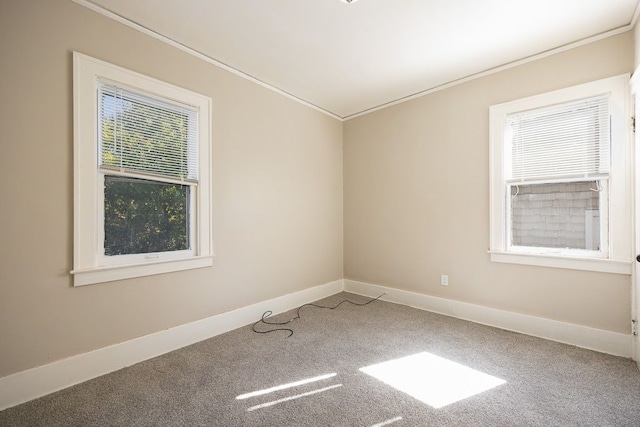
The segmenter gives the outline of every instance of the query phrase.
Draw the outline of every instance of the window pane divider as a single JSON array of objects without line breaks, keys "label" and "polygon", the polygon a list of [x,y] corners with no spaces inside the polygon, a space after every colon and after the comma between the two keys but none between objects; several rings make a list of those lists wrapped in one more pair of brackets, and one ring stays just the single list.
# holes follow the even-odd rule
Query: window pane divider
[{"label": "window pane divider", "polygon": [[197,186],[198,182],[197,180],[182,179],[178,179],[155,175],[153,174],[147,174],[131,170],[102,166],[98,169],[105,175],[128,177],[135,178],[164,183],[184,185]]},{"label": "window pane divider", "polygon": [[553,178],[547,177],[542,178],[510,179],[505,180],[505,183],[509,185],[519,185],[542,184],[560,183],[579,182],[583,182],[601,180],[606,180],[609,178],[609,174],[595,174],[587,176],[582,175],[574,176],[569,176]]}]

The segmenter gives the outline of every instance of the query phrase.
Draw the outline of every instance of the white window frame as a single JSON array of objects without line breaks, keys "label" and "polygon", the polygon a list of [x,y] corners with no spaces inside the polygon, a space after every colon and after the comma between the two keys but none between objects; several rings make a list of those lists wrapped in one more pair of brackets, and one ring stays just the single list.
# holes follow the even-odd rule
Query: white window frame
[{"label": "white window frame", "polygon": [[[75,286],[80,286],[204,267],[213,266],[212,175],[212,139],[211,98],[108,63],[74,51],[73,60],[74,68],[74,265],[72,272]],[[199,177],[193,198],[195,205],[189,222],[194,232],[191,250],[126,256],[104,257],[104,174],[98,170],[98,79],[103,79],[153,95],[195,107],[198,112],[198,157]]]},{"label": "white window frame", "polygon": [[[490,252],[491,261],[509,263],[625,274],[631,274],[632,266],[631,257],[632,253],[632,149],[630,128],[631,112],[630,104],[629,73],[539,95],[491,106],[490,111]],[[609,177],[608,206],[603,210],[605,219],[601,227],[608,243],[608,248],[602,252],[536,248],[529,250],[523,247],[513,248],[508,244],[509,230],[507,187],[505,177],[505,128],[507,115],[514,113],[609,93],[611,97],[611,167]]]}]

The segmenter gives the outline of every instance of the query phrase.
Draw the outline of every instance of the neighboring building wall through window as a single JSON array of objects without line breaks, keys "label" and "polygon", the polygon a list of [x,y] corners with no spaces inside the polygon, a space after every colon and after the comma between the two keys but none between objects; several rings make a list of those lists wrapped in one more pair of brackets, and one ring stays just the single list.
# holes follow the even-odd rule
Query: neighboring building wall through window
[{"label": "neighboring building wall through window", "polygon": [[599,210],[601,189],[597,189],[601,181],[585,181],[581,182],[519,185],[511,186],[511,245],[525,247],[567,248],[594,251],[600,251],[600,214]]}]

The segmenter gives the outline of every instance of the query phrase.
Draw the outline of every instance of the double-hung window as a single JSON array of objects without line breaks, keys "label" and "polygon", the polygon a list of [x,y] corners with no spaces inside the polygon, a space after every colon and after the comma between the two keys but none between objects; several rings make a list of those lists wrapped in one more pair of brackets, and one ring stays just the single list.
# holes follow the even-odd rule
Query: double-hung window
[{"label": "double-hung window", "polygon": [[212,264],[210,134],[210,99],[206,97],[77,53],[74,57],[75,179],[75,209],[74,284],[81,285],[208,266]]},{"label": "double-hung window", "polygon": [[491,258],[496,261],[625,273],[629,271],[631,209],[630,152],[628,128],[628,76],[621,76],[491,107]]}]

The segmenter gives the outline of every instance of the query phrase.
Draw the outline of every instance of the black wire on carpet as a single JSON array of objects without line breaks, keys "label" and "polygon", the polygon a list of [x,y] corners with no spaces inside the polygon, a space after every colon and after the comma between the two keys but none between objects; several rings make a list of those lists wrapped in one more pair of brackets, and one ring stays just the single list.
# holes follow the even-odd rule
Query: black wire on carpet
[{"label": "black wire on carpet", "polygon": [[364,306],[378,300],[387,293],[383,293],[383,294],[364,303],[359,303],[351,301],[347,299],[343,300],[334,306],[324,306],[312,303],[308,303],[298,307],[295,317],[287,321],[281,322],[269,322],[265,320],[274,313],[269,310],[263,313],[262,318],[252,325],[252,329],[255,333],[264,334],[280,331],[285,331],[289,333],[288,338],[292,336],[294,332],[291,328],[276,328],[264,331],[255,330],[256,325],[260,323],[267,325],[283,326],[301,318],[300,313],[301,309],[307,306],[332,310],[336,309],[344,303],[349,303],[358,306]]}]

